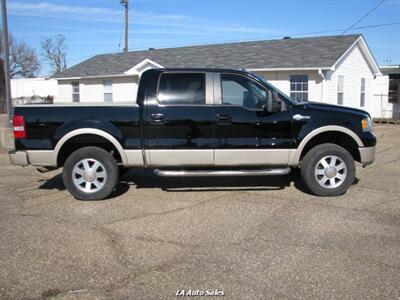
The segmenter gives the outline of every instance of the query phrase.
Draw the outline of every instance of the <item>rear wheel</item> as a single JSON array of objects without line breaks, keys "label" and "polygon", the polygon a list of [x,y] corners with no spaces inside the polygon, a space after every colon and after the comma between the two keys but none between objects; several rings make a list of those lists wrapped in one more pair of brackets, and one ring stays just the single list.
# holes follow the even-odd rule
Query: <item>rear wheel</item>
[{"label": "rear wheel", "polygon": [[346,192],[353,182],[355,177],[355,166],[354,159],[348,151],[342,147],[335,144],[327,144],[329,143],[319,145],[311,149],[304,157],[301,164],[301,175],[307,187],[315,194],[319,196],[337,196]]},{"label": "rear wheel", "polygon": [[119,176],[118,167],[116,162],[112,155],[103,149],[96,147],[84,147],[73,152],[67,159],[64,165],[63,176],[64,184],[70,193],[76,198],[82,200],[100,200],[108,197],[115,189],[119,180]]}]

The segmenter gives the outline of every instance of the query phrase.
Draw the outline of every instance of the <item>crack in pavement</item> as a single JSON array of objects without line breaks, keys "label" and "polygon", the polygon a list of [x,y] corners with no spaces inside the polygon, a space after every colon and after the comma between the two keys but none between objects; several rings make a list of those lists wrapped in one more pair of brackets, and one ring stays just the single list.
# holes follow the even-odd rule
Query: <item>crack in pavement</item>
[{"label": "crack in pavement", "polygon": [[177,208],[170,210],[159,212],[146,213],[144,214],[126,218],[123,218],[104,223],[106,225],[113,225],[121,222],[137,220],[154,216],[164,216],[170,214],[171,214],[185,210],[188,210],[199,207],[210,202],[214,202],[215,201],[220,200],[223,198],[231,196],[229,195],[222,195],[224,196],[219,196],[197,202],[191,205],[186,206]]},{"label": "crack in pavement", "polygon": [[152,236],[134,235],[135,239],[140,240],[138,241],[150,242],[158,244],[169,244],[174,246],[178,246],[184,248],[189,248],[193,249],[201,246],[200,244],[184,243],[178,242],[171,240],[163,239]]},{"label": "crack in pavement", "polygon": [[96,230],[104,235],[107,239],[108,240],[111,247],[115,253],[116,260],[118,261],[121,266],[127,269],[129,269],[130,263],[129,256],[125,251],[123,246],[121,242],[121,235],[120,235],[114,231],[99,224],[98,224],[91,227],[92,229]]}]

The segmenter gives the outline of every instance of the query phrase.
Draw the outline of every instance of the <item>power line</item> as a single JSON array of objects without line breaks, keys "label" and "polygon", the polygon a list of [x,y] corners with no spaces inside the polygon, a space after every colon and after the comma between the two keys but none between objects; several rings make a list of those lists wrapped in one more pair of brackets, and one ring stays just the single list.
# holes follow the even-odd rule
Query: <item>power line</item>
[{"label": "power line", "polygon": [[400,22],[395,22],[393,23],[379,24],[367,26],[358,27],[352,28],[355,29],[362,29],[367,28],[382,27],[387,26],[400,25]]},{"label": "power line", "polygon": [[[279,38],[287,36],[302,36],[320,34],[332,33],[339,32],[344,30],[344,28],[339,28],[337,29],[329,29],[321,31],[317,31],[298,33],[286,34],[266,36],[261,36],[250,39],[233,40],[215,41],[208,43],[209,44],[228,43],[232,42],[247,41],[254,41],[263,39],[274,38]],[[363,29],[383,27],[400,25],[400,22],[393,22],[391,23],[383,23],[357,27],[353,27],[352,30]],[[173,44],[158,46],[159,48],[172,47],[193,46],[197,44],[187,44],[185,45]],[[92,57],[91,55],[82,57],[71,57],[69,58],[75,60],[86,59]],[[141,50],[148,49],[145,47],[139,47],[135,48],[128,49],[131,50]]]},{"label": "power line", "polygon": [[[303,33],[299,33],[283,35],[276,36],[274,37],[291,36],[299,36],[317,34],[328,33],[332,33],[342,31],[343,29],[344,28],[338,29],[332,29],[320,31],[309,32]],[[400,22],[393,22],[391,23],[385,23],[369,25],[356,27],[353,27],[352,30],[364,29],[382,27],[391,26],[400,25]]]},{"label": "power line", "polygon": [[[315,31],[299,33],[285,34],[265,36],[260,36],[249,39],[231,40],[224,40],[214,41],[207,44],[229,43],[240,42],[255,41],[259,40],[266,39],[280,38],[288,36],[305,36],[310,35],[323,34],[340,32],[346,29],[342,28],[338,28],[336,29],[330,29],[319,31]],[[400,22],[393,22],[391,23],[385,23],[369,25],[357,27],[353,27],[352,30],[374,28],[400,25]],[[198,44],[188,44],[184,45],[174,44],[169,44],[167,45],[165,44],[157,48],[175,47],[194,46]],[[129,49],[130,50],[143,50],[147,47],[138,47]]]},{"label": "power line", "polygon": [[374,7],[358,20],[352,25],[341,33],[344,34],[355,27],[358,24],[362,21],[378,8],[380,6],[386,1],[384,0],[382,0]]},{"label": "power line", "polygon": [[122,26],[122,28],[121,29],[119,41],[118,46],[118,52],[122,51],[121,50],[121,47],[122,39],[124,32],[125,24],[123,21]]}]

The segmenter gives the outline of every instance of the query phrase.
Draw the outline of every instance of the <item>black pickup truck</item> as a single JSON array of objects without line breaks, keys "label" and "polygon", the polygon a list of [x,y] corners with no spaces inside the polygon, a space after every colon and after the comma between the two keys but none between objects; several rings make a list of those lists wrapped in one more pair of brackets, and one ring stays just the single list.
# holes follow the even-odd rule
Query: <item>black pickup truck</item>
[{"label": "black pickup truck", "polygon": [[14,107],[13,126],[15,141],[15,151],[10,152],[10,160],[15,165],[51,168],[63,167],[63,180],[66,187],[75,198],[88,200],[105,199],[117,188],[120,170],[138,167],[152,168],[158,176],[221,176],[284,175],[289,173],[292,168],[299,167],[305,184],[314,194],[322,196],[333,196],[344,194],[355,179],[355,160],[364,166],[374,162],[376,138],[373,133],[370,115],[365,111],[345,107],[309,102],[297,102],[255,75],[243,71],[220,69],[154,69],[143,72],[139,84],[137,102],[125,104],[34,105]]}]

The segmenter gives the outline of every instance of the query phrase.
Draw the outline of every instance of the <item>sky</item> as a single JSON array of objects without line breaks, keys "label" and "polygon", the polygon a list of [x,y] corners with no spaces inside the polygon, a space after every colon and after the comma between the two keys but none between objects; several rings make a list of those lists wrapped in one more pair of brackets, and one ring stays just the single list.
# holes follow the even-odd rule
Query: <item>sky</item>
[{"label": "sky", "polygon": [[[382,0],[281,0],[277,1],[267,0],[130,0],[129,23],[129,47],[130,51],[152,48],[162,48],[192,45],[254,40],[279,39],[285,36],[297,37],[341,34],[379,4]],[[124,38],[123,31],[124,25],[123,8],[118,0],[7,0],[9,31],[19,40],[23,40],[40,54],[40,42],[43,38],[63,34],[66,38],[68,49],[67,64],[71,66],[97,54],[116,52],[122,51]],[[377,9],[372,12],[347,33],[362,33],[379,64],[400,64],[400,0],[385,0]],[[48,75],[50,68],[43,63],[41,75]]]}]

